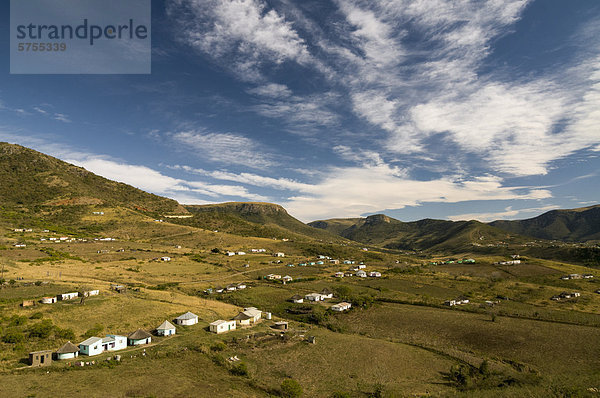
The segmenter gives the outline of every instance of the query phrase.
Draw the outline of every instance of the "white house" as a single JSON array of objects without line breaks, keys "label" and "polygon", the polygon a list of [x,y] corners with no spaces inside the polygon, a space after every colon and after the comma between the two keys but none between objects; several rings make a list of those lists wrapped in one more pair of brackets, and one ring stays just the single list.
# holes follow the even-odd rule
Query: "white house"
[{"label": "white house", "polygon": [[226,287],[227,292],[228,291],[233,291],[237,290],[237,286],[233,284],[231,284]]},{"label": "white house", "polygon": [[371,271],[373,272],[369,272],[368,275],[370,277],[381,277],[381,273],[376,271]]},{"label": "white house", "polygon": [[102,344],[104,351],[115,351],[125,349],[127,346],[127,337],[119,335],[108,334],[107,336],[102,339]]},{"label": "white house", "polygon": [[325,299],[329,299],[333,298],[333,292],[330,290],[326,288],[324,288],[320,293],[322,297],[323,301]]},{"label": "white house", "polygon": [[267,279],[272,280],[277,280],[282,278],[282,276],[277,274],[270,274],[266,276]]},{"label": "white house", "polygon": [[257,309],[256,307],[247,307],[246,309],[245,307],[243,312],[252,317],[252,322],[256,322],[261,319],[262,313],[262,311]]},{"label": "white house", "polygon": [[295,303],[303,303],[304,299],[304,297],[297,294],[290,298],[291,301]]},{"label": "white house", "polygon": [[158,335],[169,336],[169,335],[173,335],[176,333],[176,329],[174,325],[172,325],[169,321],[165,320],[156,330]]},{"label": "white house", "polygon": [[229,251],[225,254],[228,256],[235,256],[235,252],[229,252]]},{"label": "white house", "polygon": [[244,283],[240,283],[237,285],[237,289],[239,289],[237,290],[244,289],[246,288],[246,284]]},{"label": "white house", "polygon": [[362,264],[360,264],[356,267],[359,269],[365,269],[366,267],[366,265]]},{"label": "white house", "polygon": [[287,275],[286,275],[281,278],[284,283],[290,282],[294,280],[293,279],[291,276]]},{"label": "white house", "polygon": [[246,255],[246,253],[242,251],[239,251],[235,253],[238,255]]},{"label": "white house", "polygon": [[198,323],[198,316],[188,311],[184,314],[176,318],[175,319],[175,323],[179,325],[193,325]]},{"label": "white house", "polygon": [[342,272],[337,272],[333,275],[338,278],[342,278],[344,277],[344,273]]},{"label": "white house", "polygon": [[161,257],[160,260],[164,262],[169,262],[171,261],[171,257],[165,256],[163,257]]},{"label": "white house", "polygon": [[210,322],[209,328],[211,332],[218,334],[224,333],[236,329],[236,321],[234,320],[227,321],[225,320],[218,320],[211,323]]},{"label": "white house", "polygon": [[308,301],[315,301],[315,302],[324,300],[323,299],[323,297],[321,294],[317,293],[310,293],[306,295],[305,296],[304,298]]},{"label": "white house", "polygon": [[346,302],[342,302],[331,306],[331,310],[339,312],[342,312],[347,310],[351,308],[351,304]]},{"label": "white house", "polygon": [[142,329],[138,329],[138,330],[132,333],[128,336],[128,345],[134,346],[137,345],[149,344],[151,341],[151,336],[149,333]]},{"label": "white house", "polygon": [[90,337],[84,341],[79,344],[79,349],[81,354],[91,356],[102,354],[103,350],[102,339],[98,337]]},{"label": "white house", "polygon": [[88,291],[84,292],[84,297],[95,296],[99,295],[99,290],[90,290],[92,291]]},{"label": "white house", "polygon": [[69,341],[66,343],[60,348],[56,351],[56,359],[59,360],[70,359],[78,357],[79,353],[79,347],[78,347]]},{"label": "white house", "polygon": [[57,297],[43,297],[41,300],[41,302],[45,304],[49,304],[56,303],[57,301]]},{"label": "white house", "polygon": [[277,252],[273,254],[275,257],[285,257],[285,253],[281,252]]},{"label": "white house", "polygon": [[365,278],[367,277],[367,273],[364,271],[362,270],[358,270],[360,271],[357,271],[355,275],[358,277]]},{"label": "white house", "polygon": [[446,300],[444,303],[444,305],[449,306],[454,306],[456,305],[456,301],[454,300]]},{"label": "white house", "polygon": [[63,300],[70,300],[78,297],[78,292],[73,292],[69,293],[61,294],[57,295],[57,299],[62,301]]}]

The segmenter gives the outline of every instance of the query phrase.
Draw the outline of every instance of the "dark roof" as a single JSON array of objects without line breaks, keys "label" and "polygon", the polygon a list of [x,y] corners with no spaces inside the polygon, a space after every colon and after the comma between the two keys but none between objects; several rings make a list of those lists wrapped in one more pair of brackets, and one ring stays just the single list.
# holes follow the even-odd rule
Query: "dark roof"
[{"label": "dark roof", "polygon": [[243,312],[241,312],[232,319],[237,320],[245,320],[253,318],[249,315]]},{"label": "dark roof", "polygon": [[139,329],[129,335],[128,338],[134,340],[138,340],[145,339],[151,337],[151,334],[142,329]]},{"label": "dark roof", "polygon": [[327,288],[324,288],[321,292],[321,294],[327,294],[325,295],[333,294],[333,292]]},{"label": "dark roof", "polygon": [[79,352],[79,348],[75,345],[69,341],[66,343],[60,348],[55,352],[58,354],[62,354]]},{"label": "dark roof", "polygon": [[293,300],[303,299],[304,297],[300,295],[297,294],[293,296],[290,298]]}]

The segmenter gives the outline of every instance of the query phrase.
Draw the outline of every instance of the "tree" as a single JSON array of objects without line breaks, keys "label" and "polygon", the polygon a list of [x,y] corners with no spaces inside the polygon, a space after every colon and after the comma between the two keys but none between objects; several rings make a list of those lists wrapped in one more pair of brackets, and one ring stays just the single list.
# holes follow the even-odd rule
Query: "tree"
[{"label": "tree", "polygon": [[297,398],[301,396],[303,392],[302,388],[296,380],[292,379],[285,379],[281,384],[281,396],[288,398]]}]

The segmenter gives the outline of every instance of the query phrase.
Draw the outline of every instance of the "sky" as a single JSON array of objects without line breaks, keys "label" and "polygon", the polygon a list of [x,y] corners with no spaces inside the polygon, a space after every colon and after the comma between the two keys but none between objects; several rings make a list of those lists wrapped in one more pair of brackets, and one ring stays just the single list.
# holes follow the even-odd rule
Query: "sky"
[{"label": "sky", "polygon": [[260,201],[280,204],[301,221],[364,216],[381,212],[405,222],[425,218],[484,221],[528,218],[556,208],[576,208],[600,203],[600,3],[595,0],[487,0],[168,0],[152,2],[152,73],[143,75],[11,75],[9,65],[9,1],[0,2],[0,140],[27,146],[85,168],[92,172],[190,205],[234,201]]}]

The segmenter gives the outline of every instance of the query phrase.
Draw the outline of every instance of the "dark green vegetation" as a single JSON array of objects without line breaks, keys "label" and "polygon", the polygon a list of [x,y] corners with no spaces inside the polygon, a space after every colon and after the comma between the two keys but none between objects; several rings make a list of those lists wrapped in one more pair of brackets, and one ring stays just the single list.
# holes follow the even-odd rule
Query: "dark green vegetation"
[{"label": "dark green vegetation", "polygon": [[312,222],[309,225],[336,233],[346,238],[371,245],[379,246],[390,249],[411,250],[422,250],[454,252],[468,250],[475,244],[484,244],[508,241],[512,243],[524,242],[524,238],[516,236],[510,236],[506,232],[476,221],[462,221],[456,222],[440,220],[426,219],[414,222],[403,222],[384,215],[374,215],[361,219],[338,219]]},{"label": "dark green vegetation", "polygon": [[530,236],[542,239],[559,240],[573,242],[600,241],[600,205],[587,207],[567,210],[553,210],[536,217],[528,219],[509,221],[503,220],[493,221],[490,225],[512,233]]},{"label": "dark green vegetation", "polygon": [[39,215],[45,213],[53,214],[52,207],[75,205],[119,205],[146,212],[185,212],[176,201],[150,194],[125,184],[112,181],[98,176],[82,168],[64,162],[52,157],[18,145],[0,143],[0,204],[5,210],[3,217],[11,214],[10,209],[20,210],[27,209]]}]

